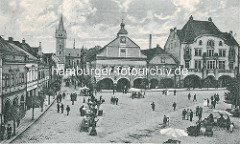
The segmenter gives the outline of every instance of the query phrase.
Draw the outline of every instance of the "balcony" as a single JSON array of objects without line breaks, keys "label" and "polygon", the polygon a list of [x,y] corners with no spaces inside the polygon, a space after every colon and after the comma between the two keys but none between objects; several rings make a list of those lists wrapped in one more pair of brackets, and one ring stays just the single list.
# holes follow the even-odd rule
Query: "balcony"
[{"label": "balcony", "polygon": [[184,60],[191,60],[191,54],[184,54]]},{"label": "balcony", "polygon": [[234,62],[235,62],[235,56],[234,55],[232,56],[229,55],[228,57],[229,61]]}]

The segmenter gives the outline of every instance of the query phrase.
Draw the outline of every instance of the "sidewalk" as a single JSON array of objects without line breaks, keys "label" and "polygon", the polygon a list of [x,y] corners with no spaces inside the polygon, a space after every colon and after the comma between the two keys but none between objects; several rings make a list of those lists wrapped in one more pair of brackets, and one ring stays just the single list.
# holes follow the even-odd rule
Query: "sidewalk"
[{"label": "sidewalk", "polygon": [[[25,117],[22,119],[21,120],[19,127],[16,127],[16,134],[9,139],[8,140],[6,139],[0,142],[3,143],[11,143],[13,141],[20,135],[30,127],[46,112],[55,101],[55,98],[54,100],[52,95],[50,98],[50,103],[51,101],[50,105],[45,105],[44,103],[43,110],[41,113],[41,108],[35,108],[34,111],[34,120],[32,120],[32,109],[27,110],[26,113]],[[13,122],[8,122],[12,125]],[[12,128],[13,130],[13,125]]]}]

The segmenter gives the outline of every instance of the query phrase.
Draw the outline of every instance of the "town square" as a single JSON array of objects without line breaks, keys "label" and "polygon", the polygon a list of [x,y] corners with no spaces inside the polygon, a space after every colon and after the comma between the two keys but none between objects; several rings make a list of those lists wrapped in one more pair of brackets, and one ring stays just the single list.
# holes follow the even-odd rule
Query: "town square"
[{"label": "town square", "polygon": [[148,1],[140,0],[126,0],[122,1],[110,0],[62,0],[58,1],[50,0],[37,1],[23,0],[0,0],[0,16],[1,20],[0,31],[0,113],[1,120],[0,135],[0,143],[163,143],[190,144],[194,143],[207,144],[238,144],[240,132],[240,55],[239,10],[240,4],[237,0],[207,1],[193,0],[189,1],[175,0],[152,0]]}]

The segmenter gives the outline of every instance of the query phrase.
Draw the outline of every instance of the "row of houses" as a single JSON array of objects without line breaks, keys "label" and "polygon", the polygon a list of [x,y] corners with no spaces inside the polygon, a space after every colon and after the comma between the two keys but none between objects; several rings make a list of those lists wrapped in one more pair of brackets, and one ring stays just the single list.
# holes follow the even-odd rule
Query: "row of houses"
[{"label": "row of houses", "polygon": [[[141,49],[132,39],[128,37],[128,33],[123,22],[121,23],[119,31],[116,38],[98,51],[91,59],[87,59],[88,66],[96,69],[103,69],[107,68],[112,70],[109,75],[94,75],[96,84],[97,82],[105,88],[110,88],[114,87],[121,90],[122,86],[133,87],[163,88],[176,87],[200,87],[204,86],[209,87],[224,87],[226,80],[232,77],[235,77],[239,71],[239,45],[235,39],[232,31],[228,32],[221,32],[214,24],[211,17],[206,21],[194,20],[192,16],[190,16],[186,24],[180,29],[172,28],[163,49],[158,45],[152,49],[151,42],[152,44],[152,35],[149,36],[149,49]],[[115,73],[120,69],[130,69],[130,73],[135,68],[146,69],[151,70],[143,75],[141,74],[134,74]],[[210,83],[206,83],[209,79]]]},{"label": "row of houses", "polygon": [[52,75],[52,68],[56,67],[56,63],[59,61],[55,54],[43,54],[42,51],[41,41],[37,47],[31,47],[23,38],[22,42],[14,41],[12,37],[6,40],[0,37],[0,81],[1,79],[0,86],[0,93],[1,99],[0,104],[1,122],[5,123],[11,119],[11,115],[13,108],[17,108],[20,114],[20,118],[24,117],[26,110],[30,108],[30,101],[31,97],[37,97],[42,94],[43,94],[43,90],[49,87],[50,82]]},{"label": "row of houses", "polygon": [[[152,35],[149,36],[149,48],[142,48],[129,37],[123,21],[120,25],[120,29],[114,39],[103,47],[97,47],[89,49],[70,49],[65,47],[67,36],[63,23],[63,17],[61,16],[60,22],[55,34],[56,40],[56,48],[57,56],[61,59],[62,67],[69,68],[76,68],[77,66],[88,70],[108,70],[108,74],[104,75],[102,71],[100,73],[90,73],[92,83],[105,89],[110,89],[115,88],[120,90],[124,87],[139,87],[158,88],[181,87],[199,87],[203,85],[202,80],[207,79],[211,80],[212,84],[207,84],[204,86],[224,86],[224,82],[231,77],[235,77],[239,67],[239,61],[238,57],[239,53],[239,45],[235,39],[232,31],[228,32],[221,32],[209,17],[207,21],[194,20],[191,15],[184,26],[180,29],[175,28],[171,29],[167,41],[162,49],[158,44],[156,47],[152,47]],[[71,51],[76,51],[74,55]],[[135,72],[137,68],[140,72]]]}]

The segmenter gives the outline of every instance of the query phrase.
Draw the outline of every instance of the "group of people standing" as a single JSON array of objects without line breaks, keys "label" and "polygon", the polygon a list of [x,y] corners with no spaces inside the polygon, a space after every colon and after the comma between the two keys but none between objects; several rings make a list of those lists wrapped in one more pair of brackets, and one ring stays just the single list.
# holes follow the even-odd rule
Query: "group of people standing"
[{"label": "group of people standing", "polygon": [[[57,111],[59,114],[61,109],[61,113],[64,113],[64,107],[63,103],[59,104],[61,103],[57,103]],[[67,114],[68,115],[69,115],[70,109],[69,105],[68,104],[66,108]]]},{"label": "group of people standing", "polygon": [[72,105],[74,105],[74,101],[77,101],[77,93],[71,93],[70,96],[71,102],[72,100]]},{"label": "group of people standing", "polygon": [[7,139],[10,139],[12,135],[12,128],[11,124],[8,124],[6,129],[5,124],[2,124],[1,127],[1,132],[0,130],[1,134],[0,132],[1,140],[4,140],[5,138],[5,132],[7,129]]},{"label": "group of people standing", "polygon": [[119,99],[114,96],[112,96],[110,100],[111,104],[118,105],[118,101]]},{"label": "group of people standing", "polygon": [[[182,112],[182,120],[188,120],[192,121],[193,119],[194,113],[192,109],[184,109]],[[198,106],[196,108],[196,116],[198,116],[198,121],[201,121],[202,118],[203,108]]]},{"label": "group of people standing", "polygon": [[[196,101],[197,101],[197,95],[195,93],[193,97],[193,102]],[[191,94],[189,92],[188,96],[188,100],[191,100]]]}]

